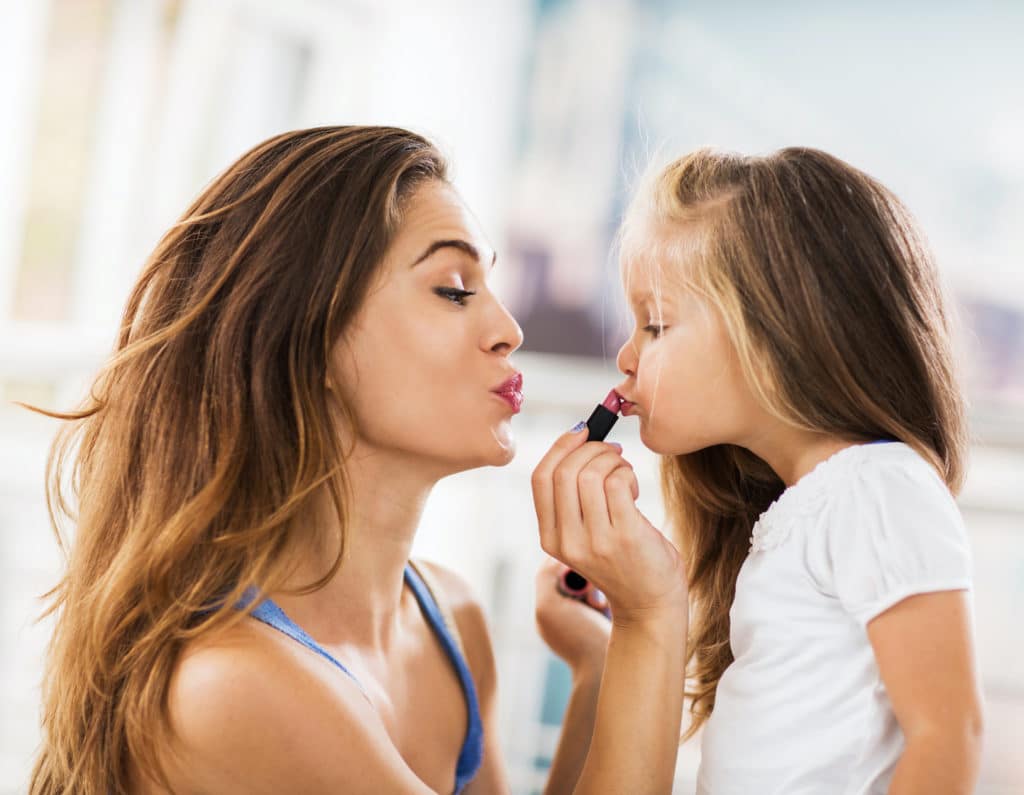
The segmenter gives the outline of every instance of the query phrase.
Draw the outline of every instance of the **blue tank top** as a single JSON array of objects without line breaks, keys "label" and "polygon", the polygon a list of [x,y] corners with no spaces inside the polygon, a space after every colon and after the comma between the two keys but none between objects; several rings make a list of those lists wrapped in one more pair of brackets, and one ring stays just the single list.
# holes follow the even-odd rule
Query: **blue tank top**
[{"label": "blue tank top", "polygon": [[[405,581],[414,593],[421,610],[445,651],[458,675],[467,706],[468,719],[466,736],[457,761],[454,794],[458,795],[477,772],[482,762],[483,752],[483,729],[476,689],[468,666],[443,618],[442,613],[432,593],[412,566],[407,565],[404,574]],[[254,618],[280,631],[328,660],[353,680],[365,696],[365,691],[354,675],[339,661],[318,644],[275,603],[267,597],[250,612]]]}]

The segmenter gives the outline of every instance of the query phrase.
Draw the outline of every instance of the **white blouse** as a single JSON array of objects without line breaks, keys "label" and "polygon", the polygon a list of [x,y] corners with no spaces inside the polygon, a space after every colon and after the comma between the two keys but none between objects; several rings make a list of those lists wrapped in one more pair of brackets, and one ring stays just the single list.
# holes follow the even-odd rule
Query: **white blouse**
[{"label": "white blouse", "polygon": [[734,660],[719,680],[714,711],[703,729],[697,795],[871,795],[885,793],[903,746],[903,736],[890,705],[865,628],[869,621],[908,596],[928,592],[971,589],[972,560],[967,533],[954,499],[932,466],[902,442],[852,446],[836,453],[785,491],[761,516],[753,529],[750,551],[739,572],[731,615],[730,639]]}]

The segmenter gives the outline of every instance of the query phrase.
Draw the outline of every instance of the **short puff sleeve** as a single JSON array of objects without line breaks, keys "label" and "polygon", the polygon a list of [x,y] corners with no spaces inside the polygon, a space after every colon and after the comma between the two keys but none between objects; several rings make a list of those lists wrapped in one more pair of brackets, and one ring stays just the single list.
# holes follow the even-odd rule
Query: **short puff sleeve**
[{"label": "short puff sleeve", "polygon": [[861,626],[907,597],[928,592],[970,589],[973,563],[967,532],[954,498],[933,468],[922,457],[912,461],[864,461],[846,472],[844,481],[833,485],[834,490],[818,530],[808,545],[808,563],[821,591],[839,599],[844,608]]}]

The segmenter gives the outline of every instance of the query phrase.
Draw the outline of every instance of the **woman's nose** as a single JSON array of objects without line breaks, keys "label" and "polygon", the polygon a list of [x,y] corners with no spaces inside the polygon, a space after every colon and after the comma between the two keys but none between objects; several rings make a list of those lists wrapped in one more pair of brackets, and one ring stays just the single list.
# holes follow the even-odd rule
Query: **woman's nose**
[{"label": "woman's nose", "polygon": [[515,319],[503,304],[496,301],[497,312],[495,320],[492,324],[492,329],[485,346],[490,351],[509,354],[515,351],[522,345],[524,337],[522,330]]}]

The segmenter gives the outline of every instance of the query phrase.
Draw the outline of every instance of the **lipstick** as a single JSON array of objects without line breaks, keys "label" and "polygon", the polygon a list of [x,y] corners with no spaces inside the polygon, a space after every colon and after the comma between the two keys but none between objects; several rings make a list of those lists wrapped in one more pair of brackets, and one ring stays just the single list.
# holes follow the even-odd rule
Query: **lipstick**
[{"label": "lipstick", "polygon": [[623,399],[613,388],[602,402],[596,407],[586,422],[588,433],[587,441],[603,441],[617,421]]},{"label": "lipstick", "polygon": [[[618,394],[616,390],[612,389],[601,404],[597,405],[586,422],[588,433],[587,441],[603,441],[617,421],[624,399]],[[560,592],[567,596],[585,602],[588,593],[593,587],[588,580],[577,572],[567,568],[560,577],[558,585]],[[610,610],[606,608],[602,612],[610,619]]]},{"label": "lipstick", "polygon": [[[558,590],[565,596],[586,603],[588,594],[595,589],[588,580],[578,573],[570,569],[566,568],[558,579]],[[611,609],[606,605],[601,611],[607,618],[611,619]]]}]

